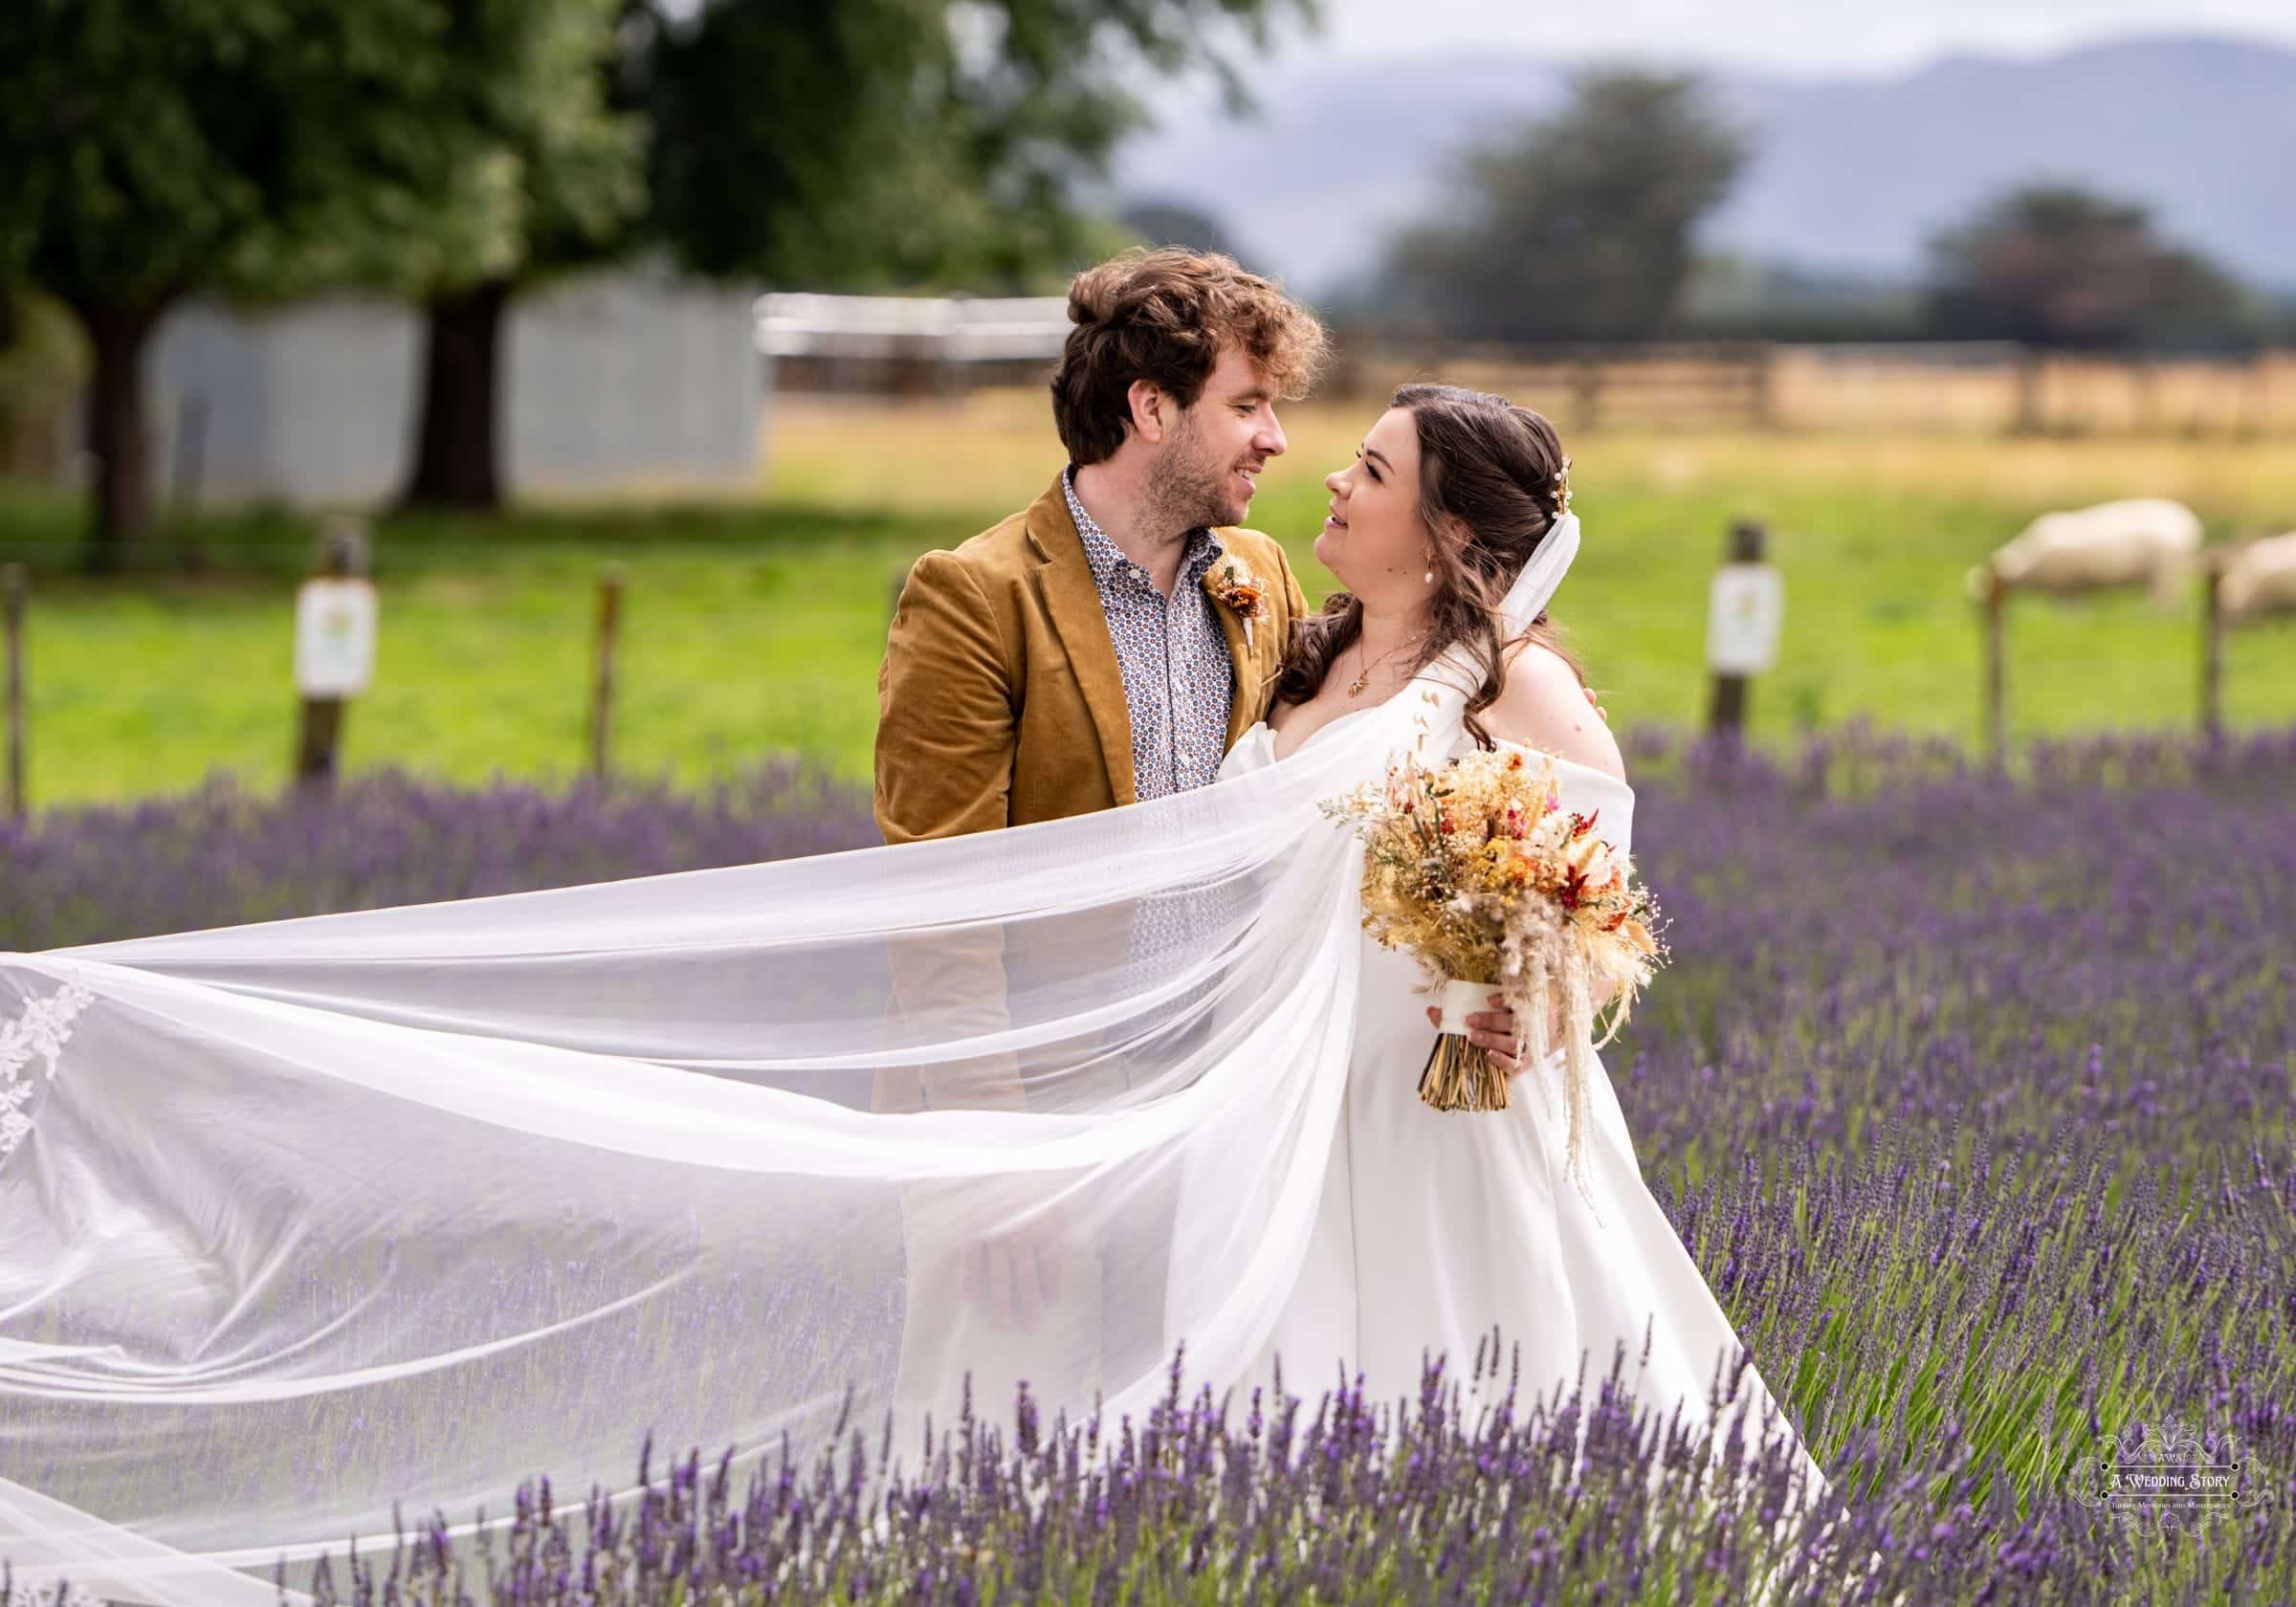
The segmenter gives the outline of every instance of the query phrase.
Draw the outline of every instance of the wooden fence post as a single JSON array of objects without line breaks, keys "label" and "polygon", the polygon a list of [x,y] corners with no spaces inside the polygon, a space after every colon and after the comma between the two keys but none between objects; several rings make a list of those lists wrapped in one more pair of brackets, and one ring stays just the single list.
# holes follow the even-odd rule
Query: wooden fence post
[{"label": "wooden fence post", "polygon": [[1604,380],[1602,365],[1593,356],[1581,355],[1573,365],[1573,429],[1583,431],[1597,428],[1601,413],[1601,395]]},{"label": "wooden fence post", "polygon": [[294,780],[298,790],[315,795],[331,791],[335,781],[342,726],[343,699],[336,696],[317,697],[306,695],[300,699]]},{"label": "wooden fence post", "polygon": [[608,776],[610,721],[616,671],[618,627],[626,573],[620,564],[611,564],[601,573],[597,587],[594,636],[594,668],[589,726],[590,768],[593,776],[603,786]]},{"label": "wooden fence post", "polygon": [[9,818],[21,822],[27,815],[25,698],[25,629],[27,572],[23,563],[11,562],[0,567],[0,632],[5,634],[6,760],[6,802]]},{"label": "wooden fence post", "polygon": [[1747,718],[1751,675],[1772,666],[1782,614],[1782,582],[1766,561],[1767,527],[1758,521],[1741,519],[1731,526],[1724,566],[1716,575],[1710,600],[1707,654],[1712,677],[1708,722],[1709,735],[1741,735]]},{"label": "wooden fence post", "polygon": [[1752,399],[1753,425],[1756,429],[1766,431],[1777,429],[1777,349],[1774,344],[1764,343],[1756,348],[1750,362],[1753,375]]},{"label": "wooden fence post", "polygon": [[1984,720],[1987,749],[1993,764],[1999,765],[2005,755],[2005,602],[2009,586],[1988,567],[1984,586]]},{"label": "wooden fence post", "polygon": [[348,515],[331,517],[322,526],[320,561],[313,579],[305,583],[298,601],[297,676],[300,706],[292,781],[298,791],[315,795],[331,792],[336,779],[346,698],[366,687],[373,666],[373,594],[361,577],[366,568],[367,541],[364,520]]},{"label": "wooden fence post", "polygon": [[2010,433],[2027,435],[2041,433],[2044,425],[2042,394],[2042,358],[2035,348],[2020,347],[2015,360],[2016,410]]},{"label": "wooden fence post", "polygon": [[2225,623],[2221,606],[2222,554],[2202,551],[2203,610],[2199,724],[2201,732],[2212,738],[2222,735],[2221,688]]}]

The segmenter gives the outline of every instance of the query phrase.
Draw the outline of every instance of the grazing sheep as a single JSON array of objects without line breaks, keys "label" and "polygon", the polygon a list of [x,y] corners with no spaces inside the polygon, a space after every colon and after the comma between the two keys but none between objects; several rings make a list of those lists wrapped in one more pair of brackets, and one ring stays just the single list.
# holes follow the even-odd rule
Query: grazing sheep
[{"label": "grazing sheep", "polygon": [[2219,583],[2219,597],[2222,614],[2230,620],[2285,609],[2296,610],[2296,530],[2251,543],[2229,557]]},{"label": "grazing sheep", "polygon": [[1971,594],[1982,599],[1993,583],[2066,591],[2114,585],[2148,583],[2155,603],[2172,605],[2200,546],[2202,530],[2198,517],[2177,502],[2159,498],[2137,498],[2042,515],[1969,574]]}]

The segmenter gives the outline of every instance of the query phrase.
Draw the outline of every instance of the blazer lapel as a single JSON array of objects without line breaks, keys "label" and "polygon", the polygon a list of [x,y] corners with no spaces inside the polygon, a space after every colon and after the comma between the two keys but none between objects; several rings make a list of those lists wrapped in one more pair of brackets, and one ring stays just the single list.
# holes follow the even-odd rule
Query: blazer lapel
[{"label": "blazer lapel", "polygon": [[1129,709],[1106,615],[1082,541],[1070,516],[1059,478],[1027,511],[1025,528],[1043,561],[1035,572],[1040,593],[1071,664],[1098,738],[1116,805],[1137,802]]}]

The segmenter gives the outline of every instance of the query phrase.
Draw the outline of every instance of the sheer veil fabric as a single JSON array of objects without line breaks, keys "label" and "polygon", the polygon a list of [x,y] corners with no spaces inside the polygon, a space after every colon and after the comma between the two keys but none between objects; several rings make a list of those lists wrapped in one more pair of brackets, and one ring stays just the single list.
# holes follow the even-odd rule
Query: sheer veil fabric
[{"label": "sheer veil fabric", "polygon": [[[391,1532],[393,1500],[461,1525],[538,1472],[564,1494],[628,1486],[641,1436],[759,1457],[817,1446],[851,1388],[854,1422],[872,1437],[892,1412],[895,1453],[915,1467],[927,1425],[951,1426],[968,1370],[980,1413],[1004,1418],[1024,1378],[1045,1413],[1143,1415],[1183,1338],[1190,1382],[1234,1380],[1267,1339],[1301,1265],[1345,1081],[1359,988],[1358,849],[1315,808],[1418,736],[1456,731],[1467,677],[1453,662],[1278,763],[1133,808],[954,840],[472,901],[330,915],[0,958],[0,1547],[23,1583],[190,1607],[270,1602],[270,1567]],[[1009,1234],[1039,1245],[1036,1320],[999,1310],[1029,1290],[962,1291],[967,1246]],[[1561,521],[1507,599],[1518,622],[1543,608],[1578,548],[1577,519]]]}]

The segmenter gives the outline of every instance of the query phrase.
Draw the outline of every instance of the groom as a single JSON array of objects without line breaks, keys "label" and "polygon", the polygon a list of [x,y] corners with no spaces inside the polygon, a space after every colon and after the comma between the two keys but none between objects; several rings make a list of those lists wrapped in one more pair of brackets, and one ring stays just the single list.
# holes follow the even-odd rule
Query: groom
[{"label": "groom", "polygon": [[[1306,603],[1278,542],[1241,526],[1265,464],[1287,449],[1275,404],[1304,395],[1326,348],[1314,316],[1227,256],[1168,249],[1129,253],[1080,274],[1070,290],[1071,330],[1051,383],[1054,424],[1070,462],[1035,502],[951,551],[929,552],[913,566],[896,605],[879,678],[874,811],[888,844],[971,833],[1103,810],[1210,783],[1229,747],[1269,710],[1286,642]],[[903,1200],[912,1275],[901,1368],[904,1392],[924,1399],[952,1389],[954,1368],[1004,1362],[1027,1376],[1026,1333],[1096,1319],[1102,1377],[1114,1380],[1163,1361],[1159,1218],[1170,1215],[1169,1178],[1115,1207],[1076,1200],[1039,1210],[979,1187],[910,1188]],[[895,1010],[935,1034],[992,1035],[1004,1028],[1008,968],[1033,965],[991,929],[892,946]],[[879,1073],[873,1109],[1060,1109],[1112,1073],[1130,1077],[1120,1053],[1036,1077],[1010,1052]],[[988,1346],[966,1338],[954,1312],[968,1307],[1007,1337]],[[972,1379],[992,1399],[1011,1382],[991,1373]]]},{"label": "groom", "polygon": [[1286,639],[1306,604],[1278,542],[1241,526],[1265,463],[1287,450],[1274,405],[1303,395],[1326,349],[1314,316],[1227,256],[1165,249],[1126,254],[1079,275],[1069,292],[1070,333],[1051,383],[1054,423],[1070,463],[1033,504],[952,550],[926,553],[911,570],[896,607],[879,677],[880,718],[875,746],[875,815],[887,843],[948,836],[1096,811],[1210,782],[1231,744],[1268,711]]}]

